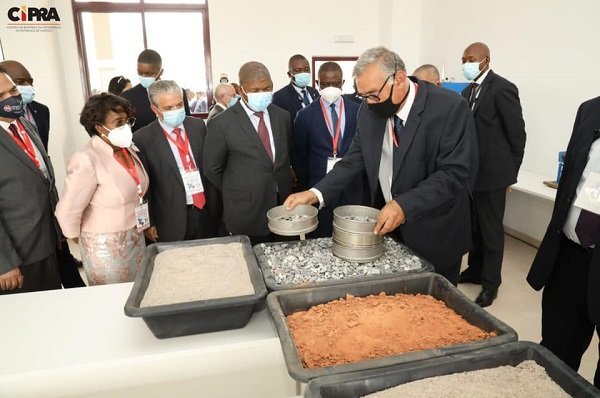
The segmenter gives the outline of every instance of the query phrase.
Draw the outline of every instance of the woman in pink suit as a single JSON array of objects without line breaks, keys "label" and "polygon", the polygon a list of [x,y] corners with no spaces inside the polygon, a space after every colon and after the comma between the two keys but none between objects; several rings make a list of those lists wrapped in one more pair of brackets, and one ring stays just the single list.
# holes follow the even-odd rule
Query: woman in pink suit
[{"label": "woman in pink suit", "polygon": [[148,188],[148,177],[136,153],[137,149],[132,144],[131,126],[135,121],[130,103],[124,99],[105,92],[89,98],[80,115],[80,122],[91,137],[90,142],[82,149],[74,154],[69,161],[63,194],[56,208],[56,215],[65,236],[79,243],[85,272],[90,285],[114,283],[132,281],[141,265],[145,246],[143,229],[149,226],[147,206],[142,200]]}]

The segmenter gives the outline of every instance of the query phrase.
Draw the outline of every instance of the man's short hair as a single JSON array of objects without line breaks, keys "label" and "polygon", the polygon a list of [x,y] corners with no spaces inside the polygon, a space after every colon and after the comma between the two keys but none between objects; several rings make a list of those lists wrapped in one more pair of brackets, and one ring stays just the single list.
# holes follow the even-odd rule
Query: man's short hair
[{"label": "man's short hair", "polygon": [[343,73],[342,69],[338,63],[330,61],[324,63],[319,67],[318,74],[319,75],[323,72],[339,72],[343,77]]},{"label": "man's short hair", "polygon": [[225,92],[226,87],[230,87],[234,89],[235,92],[235,89],[231,84],[227,83],[220,83],[215,87],[214,94],[214,98],[218,101],[220,101]]},{"label": "man's short hair", "polygon": [[292,63],[296,62],[294,61],[299,61],[299,60],[308,62],[307,58],[304,56],[300,54],[296,54],[291,57],[290,58],[288,62],[288,70],[291,71],[292,67]]},{"label": "man's short hair", "polygon": [[353,71],[353,78],[360,76],[369,65],[377,63],[385,73],[390,75],[400,70],[406,71],[405,64],[398,54],[382,46],[368,49],[360,56],[355,65]]},{"label": "man's short hair", "polygon": [[169,80],[160,80],[151,84],[148,88],[148,97],[150,101],[153,105],[158,106],[156,101],[156,97],[160,94],[165,93],[177,93],[183,97],[183,93],[181,88],[175,81]]},{"label": "man's short hair", "polygon": [[144,49],[139,55],[137,61],[138,63],[149,64],[153,65],[162,66],[162,59],[159,53],[154,50],[150,49]]},{"label": "man's short hair", "polygon": [[413,76],[414,75],[421,80],[427,80],[422,78],[419,76],[423,74],[428,74],[433,75],[435,81],[440,81],[440,75],[439,71],[436,66],[435,66],[431,64],[425,64],[420,66],[413,72]]},{"label": "man's short hair", "polygon": [[238,76],[240,84],[243,85],[245,82],[250,81],[266,79],[271,80],[271,77],[269,72],[265,65],[259,62],[254,61],[250,61],[242,65],[239,71]]}]

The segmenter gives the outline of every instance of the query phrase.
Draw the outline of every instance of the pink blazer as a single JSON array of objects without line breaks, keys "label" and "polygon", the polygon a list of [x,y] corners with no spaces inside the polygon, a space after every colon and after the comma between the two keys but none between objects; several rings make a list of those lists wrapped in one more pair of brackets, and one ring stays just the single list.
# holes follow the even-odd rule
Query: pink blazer
[{"label": "pink blazer", "polygon": [[[67,174],[64,186],[64,191],[57,205],[55,214],[65,237],[70,238],[79,237],[81,232],[108,233],[128,230],[136,226],[135,213],[135,208],[139,203],[139,198],[135,181],[128,172],[113,156],[113,149],[98,136],[94,136],[84,148],[73,154],[67,167]],[[148,176],[134,149],[129,149],[134,158],[144,195],[148,188]]]}]

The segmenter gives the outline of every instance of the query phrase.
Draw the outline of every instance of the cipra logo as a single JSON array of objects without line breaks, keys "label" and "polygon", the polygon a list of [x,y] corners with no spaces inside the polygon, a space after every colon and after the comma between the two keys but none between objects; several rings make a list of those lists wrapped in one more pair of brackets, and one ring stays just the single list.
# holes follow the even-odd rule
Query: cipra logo
[{"label": "cipra logo", "polygon": [[9,7],[7,11],[8,22],[7,24],[9,28],[19,31],[25,31],[29,32],[38,31],[48,31],[58,29],[60,29],[61,21],[58,11],[56,7],[30,7],[26,5]]}]

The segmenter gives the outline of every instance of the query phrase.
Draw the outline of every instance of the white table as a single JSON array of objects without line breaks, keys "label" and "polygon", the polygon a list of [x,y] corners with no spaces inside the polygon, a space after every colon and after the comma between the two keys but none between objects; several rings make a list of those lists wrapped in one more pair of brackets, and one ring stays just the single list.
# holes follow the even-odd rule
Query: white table
[{"label": "white table", "polygon": [[0,296],[0,338],[2,350],[0,364],[0,397],[149,397],[283,397],[296,395],[296,383],[288,376],[276,331],[266,309],[255,313],[246,327],[241,329],[159,340],[153,336],[142,319],[124,316],[123,307],[132,287],[131,283],[4,296]]}]

